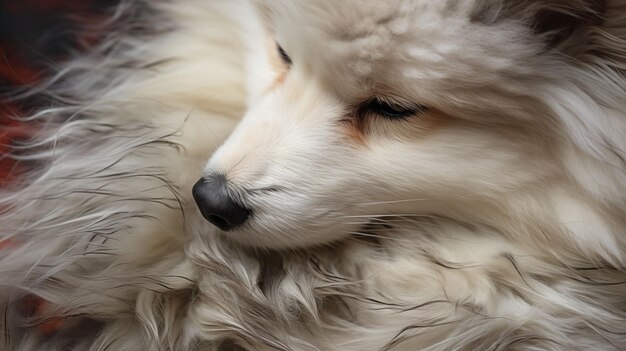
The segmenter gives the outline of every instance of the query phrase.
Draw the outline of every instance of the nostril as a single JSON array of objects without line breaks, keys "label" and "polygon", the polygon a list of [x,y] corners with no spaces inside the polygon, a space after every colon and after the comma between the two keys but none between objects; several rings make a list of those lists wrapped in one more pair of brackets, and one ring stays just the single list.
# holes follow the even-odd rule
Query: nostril
[{"label": "nostril", "polygon": [[193,197],[200,211],[205,219],[222,230],[226,231],[231,230],[245,223],[250,214],[250,210],[242,205],[232,196],[232,192],[229,190],[227,182],[223,175],[215,175],[210,177],[200,179],[194,186],[192,192]]}]

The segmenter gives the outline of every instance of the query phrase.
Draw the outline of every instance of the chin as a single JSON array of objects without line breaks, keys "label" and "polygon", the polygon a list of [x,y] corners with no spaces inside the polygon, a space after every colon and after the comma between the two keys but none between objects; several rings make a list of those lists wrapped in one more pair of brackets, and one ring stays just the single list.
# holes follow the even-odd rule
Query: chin
[{"label": "chin", "polygon": [[[18,245],[10,256],[0,256],[6,283],[4,304],[14,343],[35,351],[53,345],[82,345],[86,348],[201,350],[620,350],[626,337],[626,1],[575,0],[569,2],[529,0],[446,1],[286,0],[211,2],[186,0],[171,4],[162,1],[127,5],[145,15],[119,19],[136,24],[152,23],[158,18],[171,24],[139,39],[137,33],[120,32],[91,60],[103,62],[105,69],[84,71],[84,61],[76,59],[64,66],[60,82],[42,87],[51,94],[69,94],[78,102],[34,114],[49,126],[27,149],[35,166],[29,183],[0,197],[12,210],[0,215]],[[37,319],[42,322],[52,315],[65,321],[56,338],[45,338],[29,328],[15,301],[28,293],[44,298],[52,308]],[[76,336],[82,322],[90,322],[94,333]],[[114,42],[126,45],[121,52],[106,51]],[[95,83],[113,77],[113,87]]]}]

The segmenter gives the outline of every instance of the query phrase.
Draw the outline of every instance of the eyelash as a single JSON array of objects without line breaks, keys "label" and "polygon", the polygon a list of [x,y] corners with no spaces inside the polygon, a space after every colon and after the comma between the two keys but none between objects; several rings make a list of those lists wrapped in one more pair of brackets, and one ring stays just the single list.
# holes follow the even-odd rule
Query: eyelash
[{"label": "eyelash", "polygon": [[281,46],[277,44],[277,48],[279,55],[285,64],[290,65],[292,64],[292,61],[290,57]]},{"label": "eyelash", "polygon": [[405,107],[391,102],[386,101],[380,98],[373,98],[365,103],[362,108],[364,112],[372,113],[381,116],[390,120],[403,120],[422,113],[429,109],[425,106],[421,105],[417,105],[409,107]]}]

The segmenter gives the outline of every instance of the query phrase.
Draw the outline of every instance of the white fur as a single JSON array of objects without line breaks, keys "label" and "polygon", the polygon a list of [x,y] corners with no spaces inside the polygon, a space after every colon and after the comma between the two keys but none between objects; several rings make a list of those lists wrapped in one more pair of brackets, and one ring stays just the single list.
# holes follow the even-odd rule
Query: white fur
[{"label": "white fur", "polygon": [[[3,235],[17,242],[17,249],[0,252],[1,298],[7,317],[1,339],[9,349],[40,350],[61,346],[81,350],[235,350],[622,350],[626,344],[626,167],[624,163],[626,123],[626,2],[611,0],[603,24],[580,29],[586,33],[551,47],[523,21],[537,8],[555,1],[523,0],[508,14],[505,0],[473,1],[273,0],[254,6],[246,1],[186,1],[151,3],[155,11],[130,19],[136,23],[166,23],[147,39],[121,29],[98,53],[72,61],[44,90],[58,95],[62,107],[43,110],[31,118],[50,125],[16,157],[47,163],[31,173],[28,186],[1,195]],[[202,175],[220,171],[254,215],[234,232],[220,233],[202,219],[191,198],[191,185]],[[374,95],[385,95],[405,104],[416,103],[430,107],[427,113],[397,122],[370,114],[360,140],[350,133],[357,106]],[[51,315],[66,316],[65,328],[54,337],[43,339],[18,310],[18,299],[29,292],[52,302]],[[279,62],[272,37],[292,56],[291,68]],[[250,105],[241,123],[230,133],[246,102]],[[128,2],[121,12],[142,8]],[[584,0],[569,2],[573,12]]]}]

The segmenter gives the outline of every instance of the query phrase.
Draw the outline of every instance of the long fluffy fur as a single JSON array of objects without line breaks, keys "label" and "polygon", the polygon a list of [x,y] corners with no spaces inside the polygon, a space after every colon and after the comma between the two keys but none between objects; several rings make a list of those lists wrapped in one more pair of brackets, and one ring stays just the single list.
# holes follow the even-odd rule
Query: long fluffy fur
[{"label": "long fluffy fur", "polygon": [[[566,40],[556,43],[559,52],[577,57],[577,65],[536,64],[538,82],[549,76],[550,83],[517,90],[528,66],[507,72],[496,107],[470,92],[465,98],[475,104],[468,114],[488,108],[508,112],[505,124],[524,125],[528,111],[514,108],[522,103],[544,118],[536,127],[538,141],[557,136],[565,140],[557,153],[564,160],[560,176],[505,198],[499,191],[488,194],[493,202],[470,206],[473,217],[457,209],[420,212],[405,201],[402,215],[370,216],[359,232],[336,242],[314,248],[279,250],[245,248],[225,240],[201,218],[189,194],[212,152],[228,137],[248,103],[254,106],[268,77],[254,71],[258,56],[246,61],[246,53],[260,51],[255,34],[262,26],[248,2],[184,0],[179,2],[125,1],[111,17],[116,29],[93,54],[70,61],[50,82],[26,94],[45,94],[55,105],[24,118],[42,127],[36,136],[16,146],[9,156],[33,166],[23,183],[0,194],[0,238],[12,240],[13,249],[0,251],[0,305],[4,314],[0,344],[8,350],[346,350],[624,350],[626,343],[626,195],[625,134],[626,3],[610,0],[604,24],[591,27],[584,49]],[[513,7],[496,0],[472,2],[478,24],[497,27],[510,21],[530,22],[545,8],[575,12],[587,1],[574,1],[563,9],[557,2],[526,1]],[[51,302],[44,315],[29,316],[20,311],[20,298],[32,294]],[[51,337],[39,334],[35,326],[51,317],[64,317],[64,327]],[[287,3],[304,16],[326,9],[328,1]],[[352,2],[331,6],[339,14],[351,13]],[[250,86],[243,79],[255,75]],[[585,226],[574,223],[584,216]],[[280,14],[279,3],[270,7]],[[522,53],[535,58],[535,51]]]}]

